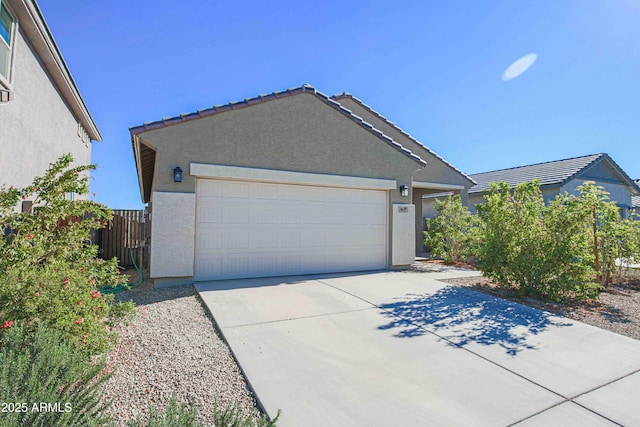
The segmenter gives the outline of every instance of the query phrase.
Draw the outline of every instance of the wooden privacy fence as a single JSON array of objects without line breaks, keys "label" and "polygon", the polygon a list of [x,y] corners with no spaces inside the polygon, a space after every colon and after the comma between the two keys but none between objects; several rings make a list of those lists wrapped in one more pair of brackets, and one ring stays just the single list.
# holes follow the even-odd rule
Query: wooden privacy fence
[{"label": "wooden privacy fence", "polygon": [[151,228],[150,217],[147,210],[113,210],[114,216],[105,228],[99,230],[97,238],[100,249],[100,256],[105,259],[118,258],[119,265],[123,267],[134,266],[131,257],[131,250],[134,249],[134,258],[137,265],[142,268],[147,266],[149,261],[148,246]]}]

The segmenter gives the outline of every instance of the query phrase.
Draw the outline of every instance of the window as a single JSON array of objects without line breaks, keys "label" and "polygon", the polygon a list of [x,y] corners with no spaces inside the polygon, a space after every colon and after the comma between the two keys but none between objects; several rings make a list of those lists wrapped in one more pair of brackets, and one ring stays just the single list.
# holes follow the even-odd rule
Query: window
[{"label": "window", "polygon": [[10,80],[11,62],[12,52],[13,34],[14,20],[13,18],[1,0],[0,1],[0,76],[8,81]]}]

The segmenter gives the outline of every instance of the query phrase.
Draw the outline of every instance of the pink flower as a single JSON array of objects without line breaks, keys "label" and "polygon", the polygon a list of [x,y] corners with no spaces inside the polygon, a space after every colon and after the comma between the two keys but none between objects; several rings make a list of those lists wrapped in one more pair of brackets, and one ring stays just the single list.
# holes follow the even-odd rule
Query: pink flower
[{"label": "pink flower", "polygon": [[90,282],[92,285],[95,285],[96,282],[95,279],[91,279]]},{"label": "pink flower", "polygon": [[39,292],[36,291],[34,294],[35,297],[39,297],[40,293],[39,295]]},{"label": "pink flower", "polygon": [[82,324],[84,322],[84,318],[80,318],[78,319],[74,322],[74,323],[78,325]]},{"label": "pink flower", "polygon": [[95,290],[91,291],[91,297],[92,299],[96,298],[100,296],[100,292],[98,290]]},{"label": "pink flower", "polygon": [[80,300],[76,303],[79,305],[83,304],[83,300]]},{"label": "pink flower", "polygon": [[78,175],[79,174],[78,171],[74,171],[73,173],[74,175]]},{"label": "pink flower", "polygon": [[69,278],[65,278],[63,282],[66,286],[67,285],[71,283],[70,282]]},{"label": "pink flower", "polygon": [[34,237],[33,233],[29,233],[28,235],[27,233],[27,239],[33,239]]},{"label": "pink flower", "polygon": [[0,326],[0,329],[7,329],[12,327],[14,322],[11,320],[6,320],[3,325]]}]

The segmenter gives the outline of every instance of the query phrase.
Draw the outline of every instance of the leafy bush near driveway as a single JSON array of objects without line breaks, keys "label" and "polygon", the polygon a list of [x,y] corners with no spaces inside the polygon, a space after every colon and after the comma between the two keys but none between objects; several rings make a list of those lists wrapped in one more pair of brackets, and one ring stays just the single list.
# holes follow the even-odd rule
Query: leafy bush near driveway
[{"label": "leafy bush near driveway", "polygon": [[427,220],[427,230],[424,234],[424,244],[431,248],[431,255],[440,257],[447,262],[466,262],[470,256],[476,255],[480,240],[480,232],[479,223],[476,217],[463,205],[459,194],[441,199],[435,199],[434,206],[438,213],[435,217]]},{"label": "leafy bush near driveway", "polygon": [[610,284],[613,276],[619,271],[616,260],[630,260],[640,258],[640,224],[630,220],[620,218],[616,204],[610,200],[607,192],[593,182],[585,182],[579,189],[580,197],[561,194],[545,205],[538,181],[518,185],[512,191],[507,183],[492,184],[490,191],[485,197],[486,204],[477,206],[479,216],[483,224],[483,234],[479,254],[480,267],[485,275],[504,286],[516,285],[521,296],[534,295],[545,299],[560,300],[570,297],[594,297],[600,289]]},{"label": "leafy bush near driveway", "polygon": [[485,197],[485,204],[477,206],[479,216],[484,225],[483,237],[479,252],[480,268],[486,276],[504,286],[516,285],[521,296],[533,295],[549,299],[559,300],[571,293],[578,296],[594,296],[597,288],[593,282],[594,272],[588,230],[590,217],[578,198],[560,195],[546,206],[541,192],[539,180],[518,185],[512,191],[507,183],[492,184],[490,190]]},{"label": "leafy bush near driveway", "polygon": [[101,394],[100,389],[102,383],[108,379],[108,375],[99,375],[104,367],[104,359],[98,359],[91,363],[84,354],[73,348],[61,333],[41,323],[33,336],[18,322],[3,334],[0,340],[0,403],[3,407],[0,416],[0,427],[43,426],[48,427],[86,426],[93,427],[110,425],[110,419],[100,414],[102,407],[100,401]]},{"label": "leafy bush near driveway", "polygon": [[[189,409],[185,403],[178,405],[175,395],[173,394],[165,411],[161,411],[155,408],[151,407],[149,421],[146,423],[139,417],[127,424],[128,427],[206,427],[197,420],[198,411],[197,407],[192,405]],[[280,414],[280,411],[274,420],[269,420],[256,414],[251,414],[247,416],[242,415],[237,405],[230,405],[224,408],[219,407],[214,402],[214,427],[274,427]]]},{"label": "leafy bush near driveway", "polygon": [[[90,200],[69,200],[66,194],[84,195],[88,193],[88,173],[95,165],[71,167],[74,158],[68,153],[51,165],[44,175],[35,178],[32,184],[24,188],[0,188],[0,325],[0,335],[15,322],[20,321],[28,332],[34,333],[41,322],[58,332],[73,345],[88,355],[100,353],[109,348],[113,336],[108,326],[133,313],[133,304],[113,304],[113,297],[100,295],[98,286],[120,284],[128,279],[119,274],[116,259],[102,260],[97,258],[97,247],[90,244],[89,237],[91,229],[100,229],[111,219],[112,213],[108,208]],[[33,207],[26,212],[15,212],[15,207],[30,196],[34,197]]]}]

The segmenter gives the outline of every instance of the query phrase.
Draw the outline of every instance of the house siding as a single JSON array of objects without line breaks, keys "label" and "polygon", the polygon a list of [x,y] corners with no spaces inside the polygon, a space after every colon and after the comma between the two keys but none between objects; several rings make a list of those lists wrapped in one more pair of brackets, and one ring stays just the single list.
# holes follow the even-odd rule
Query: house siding
[{"label": "house siding", "polygon": [[11,101],[0,104],[0,121],[1,125],[0,144],[2,151],[0,158],[0,185],[26,186],[31,183],[34,177],[43,173],[49,165],[63,154],[69,152],[74,156],[76,164],[88,164],[91,160],[91,143],[85,144],[78,135],[78,121],[54,85],[49,75],[38,60],[38,56],[33,50],[22,32],[18,31],[15,36],[13,74],[13,92]]}]

